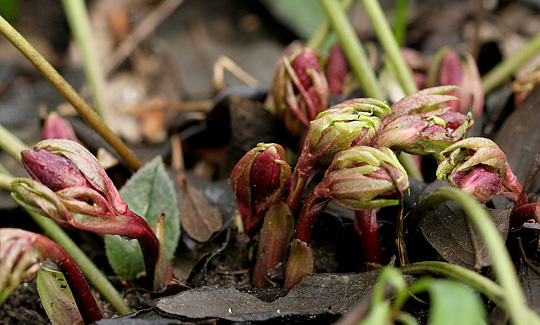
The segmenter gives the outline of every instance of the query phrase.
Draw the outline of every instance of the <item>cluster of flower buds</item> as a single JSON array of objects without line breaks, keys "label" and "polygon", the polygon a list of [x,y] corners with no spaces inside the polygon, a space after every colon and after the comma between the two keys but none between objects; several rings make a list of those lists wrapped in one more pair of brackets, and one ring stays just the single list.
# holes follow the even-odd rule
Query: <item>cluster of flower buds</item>
[{"label": "cluster of flower buds", "polygon": [[430,69],[430,73],[427,83],[428,87],[450,85],[458,86],[459,88],[452,91],[450,94],[455,96],[458,100],[451,101],[447,104],[451,106],[453,111],[464,113],[471,111],[474,116],[481,116],[483,111],[484,101],[484,94],[480,75],[476,64],[473,57],[470,54],[464,55],[462,59],[457,52],[448,48],[442,48],[437,54]]},{"label": "cluster of flower buds", "polygon": [[50,239],[42,235],[15,228],[0,228],[0,304],[11,294],[21,281],[27,281],[36,276],[42,263],[48,261],[59,266],[69,285],[80,312],[82,319],[86,324],[91,324],[99,320],[103,317],[101,311],[94,298],[87,283],[78,267],[73,260],[62,247]]},{"label": "cluster of flower buds", "polygon": [[95,157],[83,147],[74,141],[62,139],[50,139],[39,142],[33,150],[22,151],[22,163],[32,178],[17,178],[11,183],[12,196],[20,205],[36,213],[51,218],[64,225],[69,225],[82,230],[90,231],[100,234],[119,235],[138,240],[143,251],[147,275],[150,280],[154,279],[156,262],[160,253],[158,239],[145,220],[131,211],[121,197],[117,189]]},{"label": "cluster of flower buds", "polygon": [[436,173],[438,179],[447,180],[452,186],[460,188],[472,195],[481,203],[486,203],[499,194],[515,202],[523,189],[516,177],[512,172],[506,160],[506,156],[494,142],[486,138],[474,137],[470,137],[455,143],[439,153],[438,167]]},{"label": "cluster of flower buds", "polygon": [[289,191],[286,201],[294,214],[297,208],[308,178],[320,169],[328,166],[336,154],[352,146],[371,145],[376,139],[382,127],[381,118],[390,113],[390,108],[383,102],[373,99],[358,98],[346,101],[334,106],[318,115],[317,119],[312,122],[309,129],[289,186]]},{"label": "cluster of flower buds", "polygon": [[291,172],[291,169],[285,160],[286,158],[285,151],[281,145],[260,143],[246,154],[236,165],[231,174],[231,184],[236,198],[243,223],[245,233],[250,234],[273,204],[279,199],[288,183]]},{"label": "cluster of flower buds", "polygon": [[268,105],[270,110],[279,118],[283,119],[285,125],[290,133],[294,136],[301,137],[305,131],[309,126],[309,122],[315,119],[318,113],[324,110],[328,107],[328,84],[319,64],[318,59],[314,51],[297,43],[292,43],[283,53],[275,68],[271,94],[271,99]]}]

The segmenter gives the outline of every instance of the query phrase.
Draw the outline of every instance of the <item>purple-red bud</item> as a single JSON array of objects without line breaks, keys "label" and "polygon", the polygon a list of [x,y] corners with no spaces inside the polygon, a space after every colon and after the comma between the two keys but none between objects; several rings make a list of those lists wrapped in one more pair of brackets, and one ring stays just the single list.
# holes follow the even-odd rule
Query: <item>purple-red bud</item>
[{"label": "purple-red bud", "polygon": [[497,173],[489,171],[483,167],[477,167],[467,173],[465,172],[458,173],[449,180],[453,186],[460,188],[473,196],[479,203],[486,203],[496,196],[502,193],[504,189],[501,179]]},{"label": "purple-red bud", "polygon": [[52,111],[47,117],[44,123],[42,133],[42,140],[49,139],[65,139],[75,141],[77,141],[77,138],[73,129],[71,125],[67,121],[62,118],[56,113]]},{"label": "purple-red bud", "polygon": [[332,48],[330,52],[325,71],[331,95],[340,95],[343,91],[343,85],[346,77],[350,70],[348,62],[339,44],[335,44]]},{"label": "purple-red bud", "polygon": [[40,149],[36,150],[24,150],[21,152],[22,162],[31,177],[45,185],[54,191],[57,191],[68,187],[77,186],[87,186],[87,182],[86,179],[77,166],[72,162],[63,156],[52,153],[45,149]]}]

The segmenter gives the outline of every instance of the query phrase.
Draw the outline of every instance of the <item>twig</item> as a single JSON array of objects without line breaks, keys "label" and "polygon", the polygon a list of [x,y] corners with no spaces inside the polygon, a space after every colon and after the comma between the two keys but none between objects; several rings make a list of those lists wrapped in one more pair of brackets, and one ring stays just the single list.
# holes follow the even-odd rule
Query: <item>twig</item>
[{"label": "twig", "polygon": [[219,91],[224,90],[226,86],[224,80],[224,71],[227,70],[228,71],[241,81],[247,85],[253,87],[257,86],[259,84],[258,80],[253,77],[244,70],[233,61],[226,56],[222,55],[218,59],[215,63],[213,69],[213,75],[212,80],[214,85]]},{"label": "twig", "polygon": [[104,69],[106,75],[108,75],[114,71],[125,59],[129,57],[142,41],[143,41],[171,14],[172,14],[177,7],[182,4],[184,0],[165,0],[158,5],[151,13],[147,15],[145,19],[138,25],[135,28],[117,48],[108,61]]},{"label": "twig", "polygon": [[126,144],[104,124],[102,120],[71,86],[31,44],[7,22],[4,18],[0,16],[0,32],[22,53],[63,96],[78,112],[85,121],[104,138],[105,141],[114,148],[119,155],[131,169],[136,170],[143,165],[140,161]]}]

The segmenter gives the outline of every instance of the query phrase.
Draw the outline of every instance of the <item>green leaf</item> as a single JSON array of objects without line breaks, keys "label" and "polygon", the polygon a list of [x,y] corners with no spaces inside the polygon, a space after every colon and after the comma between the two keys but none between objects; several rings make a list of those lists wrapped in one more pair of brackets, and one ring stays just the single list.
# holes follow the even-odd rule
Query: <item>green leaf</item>
[{"label": "green leaf", "polygon": [[[172,182],[164,167],[161,157],[156,157],[136,172],[120,191],[122,197],[131,210],[142,217],[152,226],[161,214],[165,213],[165,245],[168,259],[172,259],[180,237],[180,223],[177,196]],[[118,236],[107,235],[105,239],[107,257],[111,266],[116,273],[131,281],[136,279],[137,275],[144,271],[144,262],[139,244],[136,240],[125,240]]]},{"label": "green leaf", "polygon": [[44,262],[40,268],[36,280],[38,292],[45,310],[50,320],[54,324],[73,324],[77,322],[82,322],[82,318],[80,314],[72,293],[62,272],[57,271],[47,267]]},{"label": "green leaf", "polygon": [[431,300],[430,317],[430,324],[443,325],[447,325],[458,324],[462,325],[471,324],[486,324],[486,312],[479,295],[471,289],[460,283],[453,280],[432,280],[428,288]]},{"label": "green leaf", "polygon": [[308,0],[264,0],[263,2],[274,16],[298,35],[302,38],[307,39],[324,19],[325,15],[323,10],[318,1]]}]

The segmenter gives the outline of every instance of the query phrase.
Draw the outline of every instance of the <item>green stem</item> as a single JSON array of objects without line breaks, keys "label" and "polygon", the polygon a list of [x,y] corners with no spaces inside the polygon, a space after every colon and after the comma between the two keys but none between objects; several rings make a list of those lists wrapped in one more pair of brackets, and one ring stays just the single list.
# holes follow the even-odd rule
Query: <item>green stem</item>
[{"label": "green stem", "polygon": [[21,163],[21,151],[24,150],[31,149],[19,139],[3,126],[0,123],[0,149],[6,153],[11,157],[20,163]]},{"label": "green stem", "polygon": [[532,57],[537,54],[540,49],[540,31],[520,49],[515,52],[511,57],[501,62],[486,74],[484,76],[482,80],[483,89],[485,94],[492,92],[496,88],[512,76],[512,74]]},{"label": "green stem", "polygon": [[490,255],[492,262],[492,268],[496,277],[504,291],[504,295],[507,299],[508,313],[513,324],[539,324],[540,320],[537,315],[533,315],[528,308],[513,265],[509,254],[499,233],[485,209],[469,194],[459,189],[447,187],[448,188],[442,188],[426,197],[421,203],[417,210],[421,218],[426,216],[439,205],[447,201],[453,200],[460,204],[464,211],[469,217],[475,225],[482,237]]},{"label": "green stem", "polygon": [[370,65],[368,58],[347,16],[341,7],[337,0],[319,0],[325,11],[330,24],[337,35],[345,55],[351,67],[352,71],[358,80],[367,97],[384,100],[384,94],[381,88],[374,72]]},{"label": "green stem", "polygon": [[[133,312],[120,294],[95,265],[57,223],[50,219],[29,211],[27,211],[34,221],[43,231],[47,236],[62,246],[75,261],[85,276],[111,305],[121,314],[125,314]],[[9,183],[6,189],[4,182],[8,181],[10,182],[13,178],[6,169],[0,168],[0,178],[1,188],[9,190]],[[5,139],[1,137],[0,139]]]},{"label": "green stem", "polygon": [[[319,26],[307,41],[305,46],[314,50],[317,50],[321,48],[328,37],[331,31],[330,24],[326,18]],[[341,0],[341,6],[346,13],[352,6],[355,0]]]},{"label": "green stem", "polygon": [[90,85],[92,92],[92,100],[97,112],[108,126],[111,126],[111,120],[108,108],[105,102],[105,75],[102,67],[99,63],[91,27],[91,24],[85,2],[82,0],[62,0],[62,2],[66,16],[74,37],[80,50],[80,52],[86,77]]},{"label": "green stem", "polygon": [[411,70],[407,65],[403,57],[399,46],[393,34],[389,24],[377,0],[362,0],[363,5],[377,35],[378,39],[388,56],[388,60],[396,73],[397,78],[406,94],[409,95],[418,91]]},{"label": "green stem", "polygon": [[16,178],[10,175],[5,172],[7,172],[1,164],[0,166],[0,189],[7,190],[5,191],[10,191],[10,186],[11,182]]},{"label": "green stem", "polygon": [[0,31],[43,75],[64,97],[78,112],[88,124],[102,136],[107,143],[113,147],[120,156],[131,169],[136,170],[143,165],[136,156],[116,134],[109,129],[95,112],[66,81],[21,34],[16,31],[4,18],[0,16]]},{"label": "green stem", "polygon": [[430,261],[409,264],[398,269],[404,274],[409,275],[419,275],[428,272],[454,279],[469,286],[487,297],[500,307],[506,310],[508,309],[507,300],[503,288],[493,281],[475,272],[460,266],[444,262]]},{"label": "green stem", "polygon": [[407,13],[409,5],[409,0],[398,0],[396,4],[395,11],[394,25],[393,32],[396,40],[399,46],[403,46],[405,42],[405,38],[407,26]]}]

